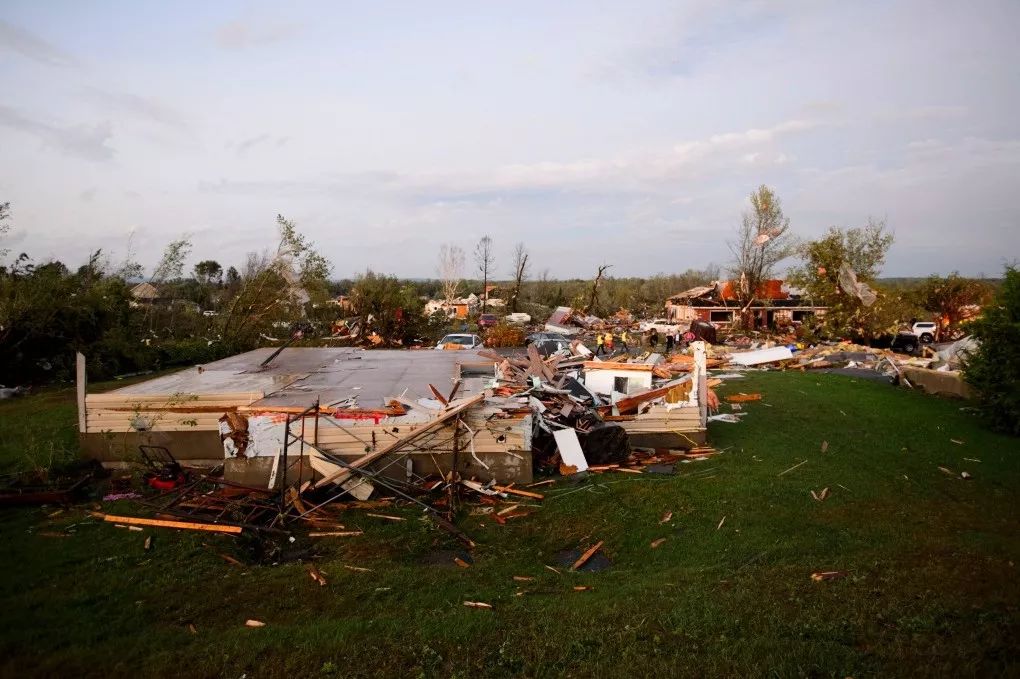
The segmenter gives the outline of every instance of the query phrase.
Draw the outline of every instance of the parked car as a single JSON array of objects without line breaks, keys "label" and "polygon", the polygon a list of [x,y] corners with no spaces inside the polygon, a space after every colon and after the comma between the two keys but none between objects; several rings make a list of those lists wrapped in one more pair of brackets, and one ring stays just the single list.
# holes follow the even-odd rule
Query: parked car
[{"label": "parked car", "polygon": [[903,331],[894,336],[890,344],[890,349],[898,353],[913,354],[917,351],[920,344],[920,339],[912,332]]},{"label": "parked car", "polygon": [[525,346],[526,346],[532,343],[550,340],[553,341],[560,341],[565,342],[569,345],[570,340],[564,335],[560,333],[543,331],[541,332],[535,332],[525,337]]},{"label": "parked car", "polygon": [[680,325],[665,318],[659,318],[648,321],[640,321],[639,328],[641,332],[647,332],[654,329],[660,334],[674,334],[681,329]]},{"label": "parked car", "polygon": [[479,316],[478,327],[481,330],[496,326],[498,323],[498,315],[486,313]]},{"label": "parked car", "polygon": [[481,338],[475,334],[461,334],[450,334],[443,337],[435,347],[436,350],[442,350],[446,348],[446,345],[457,345],[464,349],[471,349],[482,346],[483,342]]},{"label": "parked car", "polygon": [[570,340],[563,337],[552,339],[544,339],[538,340],[532,343],[536,348],[541,356],[546,358],[558,351],[570,348]]},{"label": "parked car", "polygon": [[934,322],[915,322],[911,327],[912,334],[919,338],[920,342],[924,344],[929,344],[934,342],[937,331],[937,324]]}]

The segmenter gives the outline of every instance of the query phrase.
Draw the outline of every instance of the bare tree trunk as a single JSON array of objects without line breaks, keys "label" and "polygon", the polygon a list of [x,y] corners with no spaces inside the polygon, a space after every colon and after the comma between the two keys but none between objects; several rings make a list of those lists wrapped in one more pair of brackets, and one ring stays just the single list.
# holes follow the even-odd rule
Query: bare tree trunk
[{"label": "bare tree trunk", "polygon": [[513,261],[513,273],[515,281],[511,299],[511,311],[515,314],[518,310],[518,306],[523,282],[527,276],[528,272],[528,264],[529,254],[522,241],[515,246]]},{"label": "bare tree trunk", "polygon": [[589,300],[587,305],[583,311],[587,314],[597,307],[599,289],[604,274],[612,265],[602,264],[598,269],[597,274],[593,282]]}]

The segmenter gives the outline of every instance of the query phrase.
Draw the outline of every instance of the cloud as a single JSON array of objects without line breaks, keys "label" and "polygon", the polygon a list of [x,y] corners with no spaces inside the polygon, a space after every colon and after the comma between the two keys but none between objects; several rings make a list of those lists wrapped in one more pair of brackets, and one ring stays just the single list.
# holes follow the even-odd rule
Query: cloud
[{"label": "cloud", "polygon": [[76,60],[72,56],[62,51],[35,35],[27,31],[0,19],[0,47],[4,47],[23,56],[46,65],[63,67],[76,65]]},{"label": "cloud", "polygon": [[89,99],[97,103],[107,110],[122,113],[143,121],[183,131],[187,130],[189,126],[183,115],[157,100],[129,93],[109,91],[93,87],[85,90],[84,95]]},{"label": "cloud", "polygon": [[98,162],[110,161],[115,153],[108,143],[112,137],[112,128],[108,120],[92,125],[58,126],[29,119],[16,109],[0,105],[0,125],[31,134],[65,154],[87,160]]},{"label": "cloud", "polygon": [[241,141],[235,144],[231,143],[227,144],[227,148],[233,147],[237,156],[244,156],[252,149],[258,146],[263,145],[271,144],[278,148],[283,146],[289,142],[290,138],[285,136],[275,137],[267,133],[264,133]]},{"label": "cloud", "polygon": [[236,20],[223,25],[216,31],[216,42],[222,49],[237,50],[273,44],[285,41],[298,35],[302,28],[299,24],[291,23],[275,23],[271,25],[244,20]]}]

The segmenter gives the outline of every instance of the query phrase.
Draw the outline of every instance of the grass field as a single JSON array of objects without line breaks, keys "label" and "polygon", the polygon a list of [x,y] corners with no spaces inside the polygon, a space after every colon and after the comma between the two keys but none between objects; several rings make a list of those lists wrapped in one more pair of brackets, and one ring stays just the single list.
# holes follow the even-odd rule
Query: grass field
[{"label": "grass field", "polygon": [[[1020,441],[989,433],[956,402],[835,375],[763,372],[719,391],[762,391],[764,402],[748,404],[742,424],[712,424],[709,440],[724,453],[708,461],[681,465],[677,476],[609,474],[542,487],[548,498],[532,515],[500,526],[487,517],[464,515],[459,525],[478,542],[471,568],[457,568],[445,551],[459,548],[411,509],[393,511],[410,519],[398,525],[351,512],[345,525],[365,529],[362,537],[321,540],[318,566],[330,583],[320,588],[302,563],[257,567],[231,566],[217,555],[237,551],[232,538],[159,531],[151,551],[142,549],[146,532],[130,532],[97,522],[79,508],[50,517],[55,508],[6,510],[0,515],[0,672],[7,676],[343,677],[376,676],[700,676],[981,676],[1018,674]],[[63,457],[75,447],[73,391],[55,391],[0,404],[0,463],[9,468]],[[611,565],[599,573],[552,572],[561,552],[601,540]],[[814,583],[813,571],[848,571],[844,579]],[[492,610],[465,608],[465,600],[491,603]],[[822,503],[809,495],[826,487],[832,494]],[[245,628],[247,618],[266,622],[263,628]],[[128,511],[122,503],[109,503],[108,510]]]}]

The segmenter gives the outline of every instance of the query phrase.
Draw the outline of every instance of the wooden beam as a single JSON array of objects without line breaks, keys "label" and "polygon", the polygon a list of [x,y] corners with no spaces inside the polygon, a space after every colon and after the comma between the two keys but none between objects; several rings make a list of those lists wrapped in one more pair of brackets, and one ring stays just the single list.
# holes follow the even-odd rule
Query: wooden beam
[{"label": "wooden beam", "polygon": [[165,520],[153,519],[112,515],[107,514],[102,517],[107,522],[134,525],[172,528],[226,533],[231,534],[239,534],[243,529],[239,526],[235,526]]},{"label": "wooden beam", "polygon": [[351,474],[353,469],[361,468],[384,456],[396,451],[455,417],[465,410],[483,401],[486,393],[483,392],[453,407],[447,409],[430,422],[399,438],[381,450],[375,451],[367,454],[350,463],[349,468],[345,468],[320,480],[315,484],[316,488],[332,483],[340,483],[348,478]]},{"label": "wooden beam", "polygon": [[623,415],[636,411],[637,407],[642,403],[664,397],[675,387],[685,382],[687,378],[682,379],[671,382],[661,387],[640,392],[619,400],[615,404],[620,414]]},{"label": "wooden beam", "polygon": [[582,364],[585,370],[599,370],[630,371],[635,371],[652,372],[654,367],[652,364],[636,363],[624,363],[605,360],[607,361],[586,361]]},{"label": "wooden beam", "polygon": [[79,433],[87,433],[86,410],[86,391],[87,387],[86,378],[86,361],[84,355],[80,352],[76,352],[76,381],[77,405]]}]

